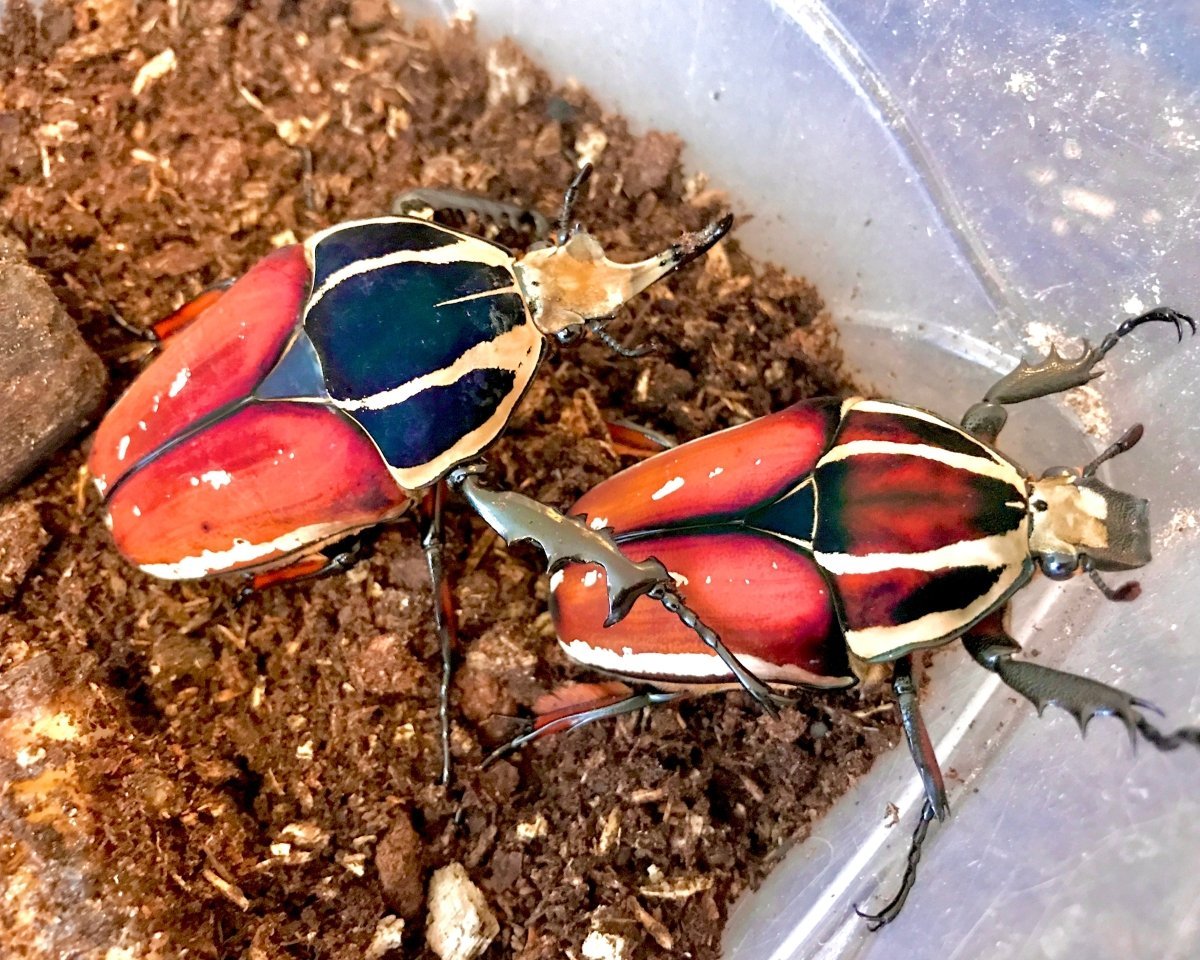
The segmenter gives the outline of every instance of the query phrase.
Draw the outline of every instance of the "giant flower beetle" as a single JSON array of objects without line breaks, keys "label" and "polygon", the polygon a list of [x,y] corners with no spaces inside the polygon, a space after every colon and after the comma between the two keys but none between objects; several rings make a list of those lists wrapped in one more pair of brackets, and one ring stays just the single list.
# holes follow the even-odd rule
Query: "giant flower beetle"
[{"label": "giant flower beetle", "polygon": [[[1095,367],[1125,335],[1144,324],[1160,320],[1196,332],[1194,320],[1161,307],[1124,322],[1098,345],[1069,360],[1055,352],[1036,366],[1023,363],[996,383],[957,425],[906,404],[858,398],[812,400],[660,453],[597,485],[571,508],[598,530],[608,530],[631,560],[658,559],[668,568],[687,604],[747,667],[777,690],[845,687],[884,671],[890,679],[907,742],[923,782],[925,797],[900,891],[879,913],[862,915],[875,927],[896,917],[914,883],[920,850],[930,822],[949,813],[942,775],[920,714],[910,655],[961,638],[973,658],[1038,708],[1058,704],[1084,727],[1095,714],[1112,714],[1160,750],[1200,744],[1197,726],[1163,734],[1142,713],[1151,704],[1100,682],[1015,658],[1021,649],[1005,630],[1007,602],[1038,570],[1056,581],[1086,573],[1110,601],[1134,599],[1135,583],[1112,589],[1099,574],[1140,568],[1150,560],[1147,501],[1110,488],[1095,475],[1101,463],[1130,449],[1143,435],[1137,424],[1083,469],[1054,468],[1033,479],[994,447],[1012,404],[1081,386],[1101,373]],[[694,633],[660,607],[638,603],[623,621],[606,630],[605,572],[598,567],[571,565],[551,576],[551,608],[563,651],[579,663],[618,677],[652,684],[660,690],[634,695],[620,684],[582,684],[546,699],[532,730],[497,753],[553,732],[700,692],[729,688],[734,678]]]},{"label": "giant flower beetle", "polygon": [[[87,465],[105,502],[107,524],[120,551],[143,571],[178,580],[237,572],[258,575],[257,584],[335,571],[347,563],[347,540],[420,504],[443,658],[440,710],[444,778],[449,778],[449,681],[454,615],[442,562],[441,513],[445,485],[457,489],[507,540],[526,539],[544,548],[552,570],[570,560],[589,560],[607,570],[610,620],[622,617],[643,592],[695,623],[660,563],[629,561],[606,536],[520,494],[491,490],[480,477],[482,454],[500,435],[539,366],[547,337],[568,343],[589,330],[620,350],[603,325],[623,303],[713,246],[728,230],[733,217],[725,216],[647,260],[626,265],[610,261],[590,234],[571,226],[572,204],[590,169],[585,166],[569,187],[553,240],[518,257],[494,243],[405,214],[343,223],[270,254],[224,290],[212,290],[159,325],[165,348],[109,412],[97,431]],[[514,215],[511,208],[446,192],[417,192],[401,205],[470,207],[487,214]],[[760,701],[772,710],[769,691],[714,638],[716,650]]]}]

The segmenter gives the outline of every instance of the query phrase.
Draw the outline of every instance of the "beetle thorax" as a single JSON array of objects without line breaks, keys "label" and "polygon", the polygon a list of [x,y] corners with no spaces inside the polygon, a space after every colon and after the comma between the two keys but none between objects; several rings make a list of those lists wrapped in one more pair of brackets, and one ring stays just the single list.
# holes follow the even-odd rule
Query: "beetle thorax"
[{"label": "beetle thorax", "polygon": [[536,325],[547,336],[557,335],[566,329],[611,316],[626,302],[675,268],[680,261],[673,251],[635,263],[623,264],[608,259],[599,243],[585,231],[579,230],[564,243],[532,250],[514,267]]},{"label": "beetle thorax", "polygon": [[564,244],[533,250],[517,263],[515,268],[529,303],[535,323],[545,335],[554,335],[569,327],[581,324],[589,319],[611,315],[633,294],[627,267],[608,260],[598,242],[587,233],[582,231],[575,234]]},{"label": "beetle thorax", "polygon": [[1108,506],[1104,498],[1095,491],[1078,486],[1076,476],[1054,476],[1031,482],[1031,493],[1029,499],[1031,521],[1030,534],[1030,547],[1034,555],[1064,554],[1068,555],[1103,550],[1108,546],[1108,532],[1107,528]]}]

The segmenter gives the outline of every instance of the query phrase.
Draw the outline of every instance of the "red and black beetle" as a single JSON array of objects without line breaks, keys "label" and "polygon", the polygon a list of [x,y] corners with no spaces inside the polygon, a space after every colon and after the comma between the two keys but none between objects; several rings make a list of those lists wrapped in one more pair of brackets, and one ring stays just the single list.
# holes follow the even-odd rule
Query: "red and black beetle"
[{"label": "red and black beetle", "polygon": [[[1150,561],[1147,502],[1109,487],[1094,475],[1099,464],[1133,446],[1143,434],[1139,424],[1080,471],[1055,467],[1034,480],[993,446],[1011,404],[1082,385],[1100,373],[1093,368],[1128,332],[1149,321],[1171,322],[1179,333],[1196,323],[1173,310],[1157,309],[1128,321],[1076,360],[1052,354],[1036,367],[1023,364],[992,387],[957,426],[929,412],[899,403],[858,398],[814,400],[660,453],[601,483],[572,507],[597,530],[610,530],[623,551],[636,561],[654,557],[666,565],[690,608],[716,632],[745,666],[776,689],[845,687],[885,669],[890,674],[908,744],[924,783],[926,798],[901,892],[881,912],[866,918],[879,925],[896,916],[914,880],[917,855],[930,820],[949,812],[941,772],[918,711],[909,654],[962,638],[971,656],[1040,709],[1052,702],[1071,712],[1083,727],[1096,714],[1111,714],[1162,750],[1200,743],[1200,727],[1163,734],[1142,715],[1148,703],[1093,680],[1013,658],[1020,649],[1004,630],[1007,601],[1038,569],[1055,580],[1086,572],[1111,600],[1133,599],[1137,587],[1109,588],[1098,572],[1136,569]],[[637,604],[623,621],[606,629],[605,572],[594,566],[570,566],[553,575],[550,603],[563,651],[579,663],[671,692],[634,695],[589,685],[558,697],[519,744],[543,735],[688,694],[730,687],[731,675],[695,633],[654,605]]]},{"label": "red and black beetle", "polygon": [[[547,336],[566,342],[590,330],[621,350],[602,327],[624,302],[708,249],[726,233],[733,218],[726,216],[646,261],[614,264],[586,232],[569,228],[571,204],[590,168],[585,167],[569,188],[554,242],[537,246],[520,259],[495,243],[407,215],[342,223],[267,256],[227,289],[167,319],[173,331],[161,354],[116,403],[96,432],[88,466],[105,503],[107,522],[120,552],[146,572],[172,580],[236,572],[266,575],[268,580],[314,575],[344,566],[347,537],[401,515],[414,500],[425,503],[425,549],[434,583],[444,658],[441,712],[445,769],[448,773],[448,689],[453,610],[441,569],[441,481],[460,490],[506,539],[527,539],[544,547],[552,568],[572,559],[601,563],[612,585],[608,618],[619,619],[638,595],[648,592],[687,616],[660,564],[629,562],[606,537],[516,493],[490,491],[478,477],[481,454],[497,439],[540,364]],[[431,202],[494,213],[506,207],[436,191]],[[717,647],[755,695],[769,704],[769,692],[717,643]]]}]

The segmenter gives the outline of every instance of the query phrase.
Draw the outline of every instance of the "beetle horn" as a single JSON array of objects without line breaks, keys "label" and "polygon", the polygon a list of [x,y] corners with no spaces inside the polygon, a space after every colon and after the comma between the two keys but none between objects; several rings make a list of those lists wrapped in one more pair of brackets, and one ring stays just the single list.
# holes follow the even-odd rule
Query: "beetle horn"
[{"label": "beetle horn", "polygon": [[707,251],[727,233],[733,224],[733,214],[728,214],[696,232],[686,234],[657,256],[634,264],[624,265],[613,265],[629,271],[630,297],[641,292],[663,277],[690,262]]}]

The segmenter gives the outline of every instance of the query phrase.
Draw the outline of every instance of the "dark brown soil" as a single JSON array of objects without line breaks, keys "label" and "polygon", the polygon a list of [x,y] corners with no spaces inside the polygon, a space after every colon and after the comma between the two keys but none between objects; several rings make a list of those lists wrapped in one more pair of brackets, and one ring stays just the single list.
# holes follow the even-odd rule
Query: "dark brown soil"
[{"label": "dark brown soil", "polygon": [[[537,554],[508,549],[458,505],[450,513],[450,552],[462,629],[454,703],[457,780],[449,793],[436,785],[436,645],[424,566],[411,522],[383,531],[371,556],[344,578],[272,589],[235,608],[236,583],[167,584],[136,573],[114,551],[80,476],[86,440],[1,504],[0,545],[6,580],[0,599],[0,955],[25,956],[254,958],[376,956],[404,918],[404,946],[389,956],[424,957],[425,889],[430,871],[458,860],[483,891],[502,928],[486,957],[574,958],[593,929],[625,937],[628,957],[716,957],[726,911],[896,737],[889,712],[863,717],[879,694],[816,696],[770,722],[741,695],[716,696],[551,739],[481,773],[477,763],[547,689],[588,675],[566,663],[554,641]],[[340,220],[387,211],[393,195],[415,185],[461,187],[554,210],[572,173],[577,143],[608,138],[579,214],[616,259],[641,257],[723,212],[724,198],[678,165],[679,141],[667,134],[636,135],[579,89],[554,86],[509,46],[492,65],[466,29],[436,30],[396,22],[383,0],[285,2],[84,0],[35,21],[13,1],[0,45],[0,221],[23,240],[121,389],[145,363],[147,350],[114,325],[111,312],[144,327],[218,279],[236,275],[272,247]],[[605,438],[604,417],[626,417],[686,439],[845,385],[835,334],[812,287],[742,255],[735,239],[639,300],[611,329],[628,344],[653,333],[664,346],[650,358],[624,361],[594,341],[553,355],[490,462],[511,486],[561,507],[623,465]],[[171,49],[173,69],[144,66]]]}]

